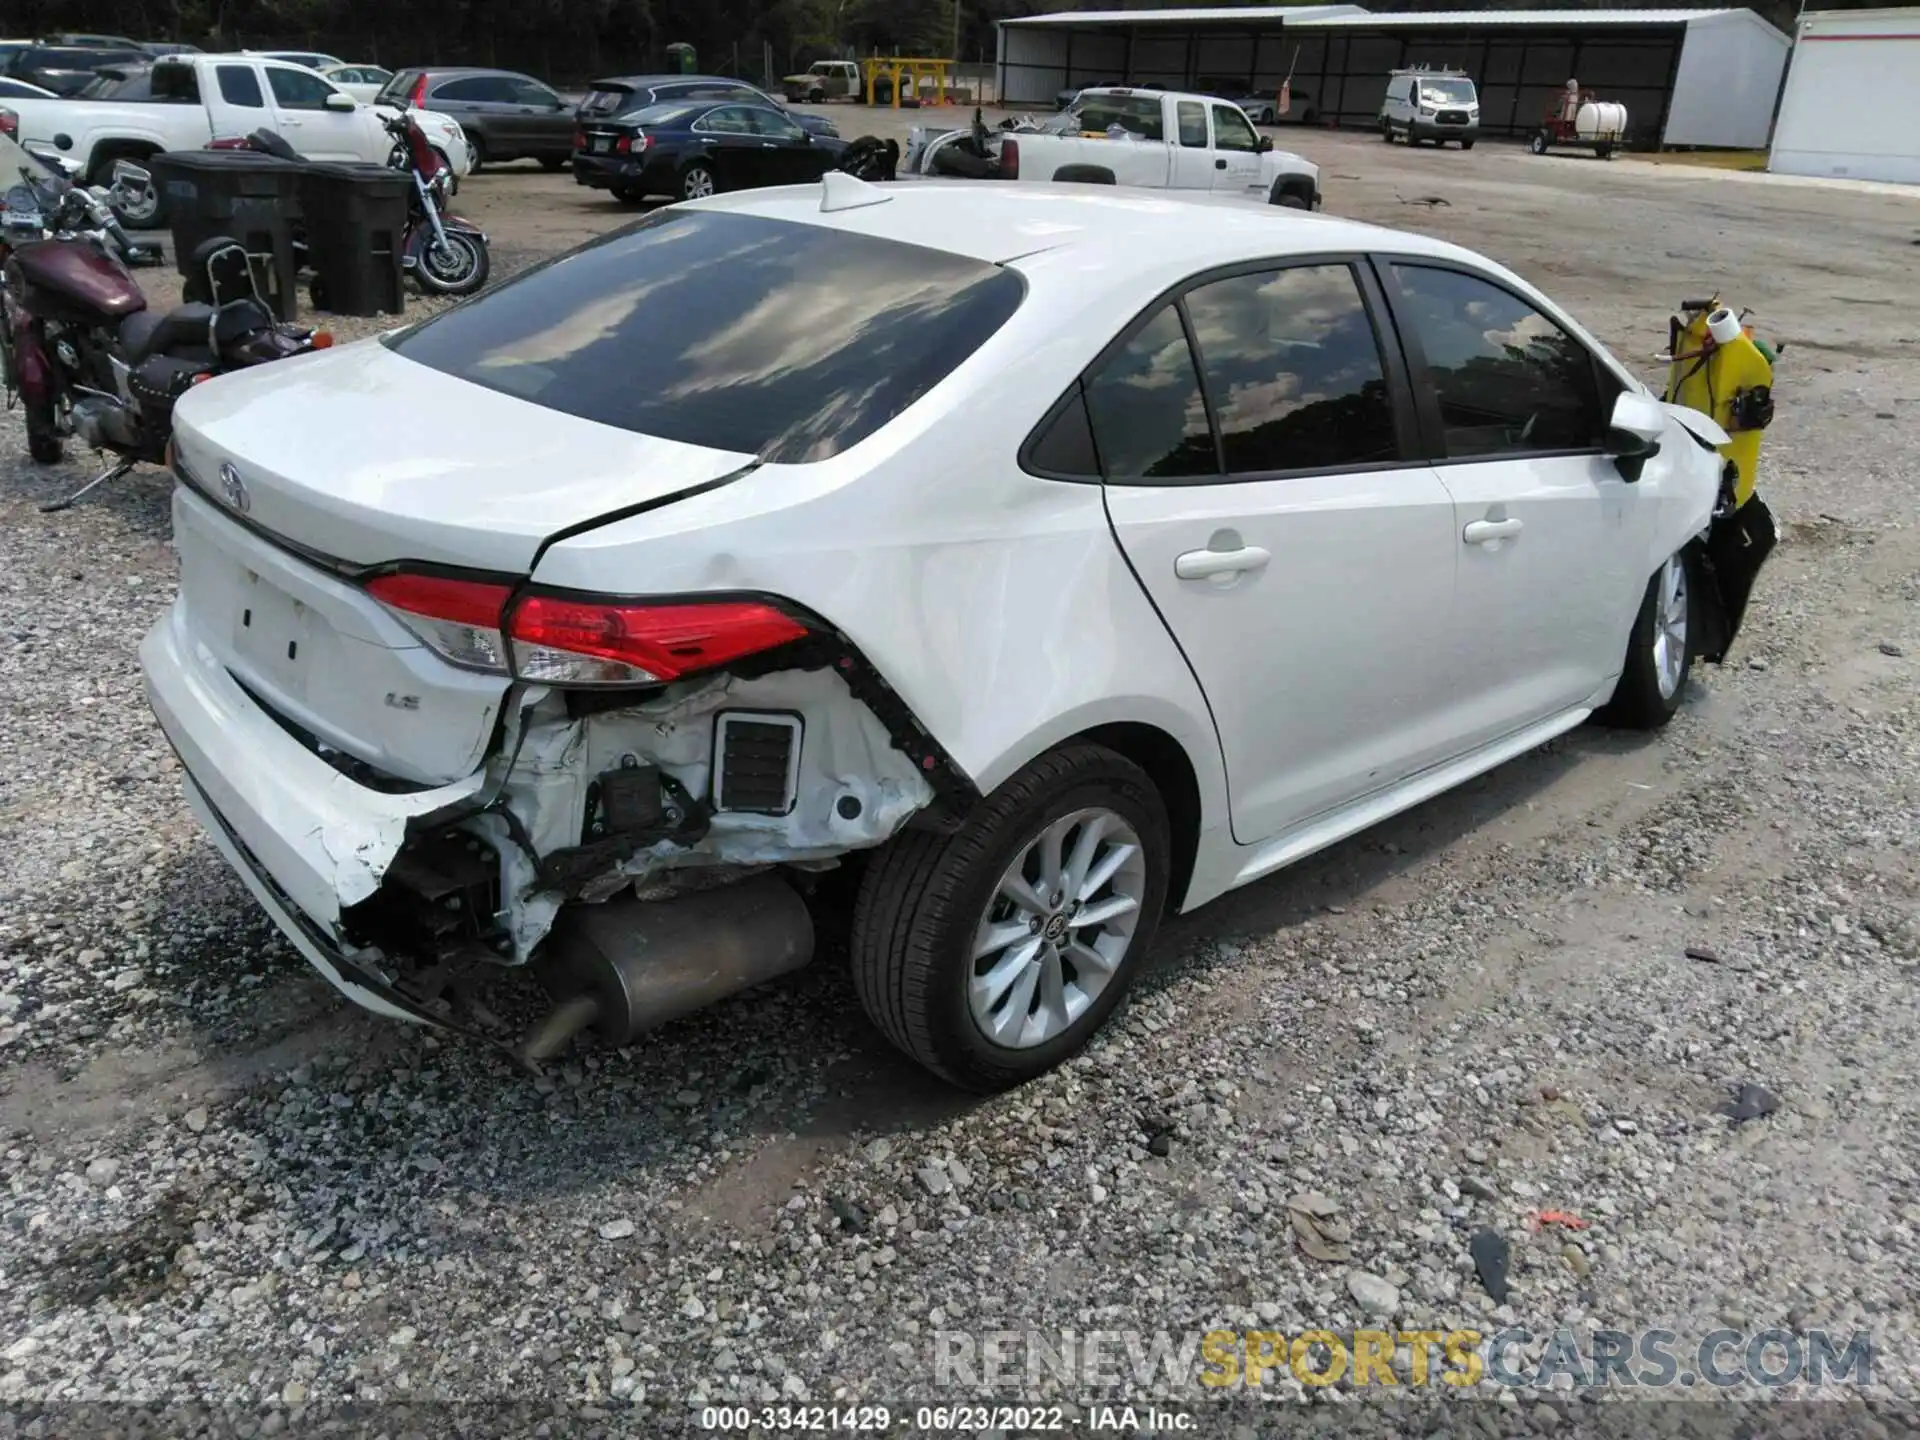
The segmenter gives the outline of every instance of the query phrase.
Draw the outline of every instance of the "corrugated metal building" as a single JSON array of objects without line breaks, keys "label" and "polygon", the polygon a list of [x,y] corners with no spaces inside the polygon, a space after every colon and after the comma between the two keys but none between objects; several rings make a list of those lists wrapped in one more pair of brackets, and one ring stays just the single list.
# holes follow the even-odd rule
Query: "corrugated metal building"
[{"label": "corrugated metal building", "polygon": [[1781,100],[1768,168],[1784,173],[1920,183],[1920,8],[1806,12],[1799,20],[1797,41]]},{"label": "corrugated metal building", "polygon": [[1254,94],[1272,94],[1291,71],[1294,119],[1350,127],[1374,126],[1390,71],[1406,65],[1454,66],[1473,76],[1480,91],[1483,133],[1520,137],[1534,130],[1569,78],[1628,107],[1635,143],[1668,146],[1759,148],[1766,145],[1790,45],[1789,38],[1746,9],[1370,12],[1349,4],[1159,10],[1061,12],[1000,22],[998,47],[1001,93],[1009,103],[1049,103],[1062,88],[1118,80],[1183,89],[1225,77],[1244,80]]}]

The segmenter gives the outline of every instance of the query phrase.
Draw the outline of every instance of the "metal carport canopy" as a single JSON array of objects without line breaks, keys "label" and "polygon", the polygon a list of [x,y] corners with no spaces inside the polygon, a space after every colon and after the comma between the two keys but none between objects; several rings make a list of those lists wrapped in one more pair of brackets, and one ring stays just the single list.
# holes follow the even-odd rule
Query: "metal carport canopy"
[{"label": "metal carport canopy", "polygon": [[1484,132],[1517,135],[1530,132],[1569,77],[1629,106],[1634,134],[1643,142],[1686,145],[1764,145],[1789,45],[1788,38],[1750,11],[1730,8],[1375,12],[1351,4],[1061,12],[1001,21],[999,42],[1002,95],[1012,103],[1045,103],[1060,90],[1110,79],[1188,89],[1202,76],[1245,76],[1253,93],[1271,93],[1291,73],[1296,118],[1347,126],[1374,124],[1388,72],[1404,64],[1452,64],[1465,69],[1481,85]]}]

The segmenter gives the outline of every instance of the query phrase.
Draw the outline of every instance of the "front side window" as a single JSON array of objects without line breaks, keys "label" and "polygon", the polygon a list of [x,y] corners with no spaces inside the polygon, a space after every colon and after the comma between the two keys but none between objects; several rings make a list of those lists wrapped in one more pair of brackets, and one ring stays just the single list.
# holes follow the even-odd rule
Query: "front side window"
[{"label": "front side window", "polygon": [[791,142],[803,139],[805,131],[781,114],[763,107],[754,107],[745,111],[754,133],[765,138]]},{"label": "front side window", "polygon": [[557,94],[543,85],[523,77],[509,77],[506,83],[512,103],[529,106],[560,109],[561,103]]},{"label": "front side window", "polygon": [[1086,382],[1086,394],[1099,453],[1109,479],[1182,478],[1217,475],[1218,459],[1192,354],[1177,307],[1166,305]]},{"label": "front side window", "polygon": [[219,89],[223,101],[232,106],[243,108],[264,108],[265,101],[257,73],[251,67],[239,65],[221,65],[216,68]]},{"label": "front side window", "polygon": [[755,129],[750,113],[741,107],[722,107],[711,111],[697,123],[696,128],[706,133],[726,135],[745,135],[755,133]]},{"label": "front side window", "polygon": [[1258,152],[1258,136],[1240,110],[1216,104],[1212,108],[1216,148],[1223,151]]},{"label": "front side window", "polygon": [[1504,288],[1463,272],[1398,262],[1392,268],[1402,298],[1400,310],[1424,353],[1427,383],[1437,398],[1445,453],[1450,458],[1591,449],[1602,443],[1604,428],[1595,362],[1590,352],[1553,321]]},{"label": "front side window", "polygon": [[1299,266],[1219,280],[1191,291],[1184,299],[1219,430],[1226,472],[1238,476],[1396,462],[1400,450],[1379,345],[1352,270],[1345,263]]},{"label": "front side window", "polygon": [[269,85],[277,103],[285,109],[312,110],[323,109],[328,97],[334,93],[333,88],[317,74],[299,70],[272,68],[267,73]]},{"label": "front side window", "polygon": [[1205,110],[1205,106],[1197,102],[1177,102],[1177,121],[1179,133],[1179,142],[1182,147],[1204,149],[1208,147],[1209,139]]},{"label": "front side window", "polygon": [[886,425],[976,351],[1013,315],[1024,295],[1024,282],[1013,270],[957,255],[860,234],[742,214],[668,209],[536,268],[387,342],[401,356],[471,383],[594,423],[784,464],[828,459]]}]

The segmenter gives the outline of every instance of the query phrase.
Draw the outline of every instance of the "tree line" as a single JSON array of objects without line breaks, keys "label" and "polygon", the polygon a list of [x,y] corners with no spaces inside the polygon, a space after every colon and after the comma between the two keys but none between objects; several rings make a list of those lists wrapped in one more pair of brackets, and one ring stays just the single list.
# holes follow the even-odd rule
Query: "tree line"
[{"label": "tree line", "polygon": [[[820,58],[859,54],[954,55],[965,61],[994,59],[994,22],[1016,15],[1067,9],[1164,7],[1170,0],[11,0],[6,29],[15,36],[90,31],[195,43],[205,49],[302,48],[385,65],[470,64],[511,67],[566,85],[604,74],[665,68],[666,47],[677,42],[693,45],[700,70],[765,80],[768,61],[776,77]],[[1751,8],[1791,33],[1794,0],[1754,0]],[[1381,0],[1374,9],[1457,9],[1459,0]],[[1819,0],[1819,8],[1850,8],[1873,0]],[[1485,8],[1528,8],[1526,0],[1498,0]],[[1578,0],[1559,0],[1564,8],[1589,8]]]}]

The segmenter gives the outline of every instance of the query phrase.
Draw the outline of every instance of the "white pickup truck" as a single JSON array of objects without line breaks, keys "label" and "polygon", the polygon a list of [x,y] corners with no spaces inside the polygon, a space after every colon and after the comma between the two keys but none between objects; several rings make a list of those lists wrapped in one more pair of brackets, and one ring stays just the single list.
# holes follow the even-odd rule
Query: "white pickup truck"
[{"label": "white pickup truck", "polygon": [[1065,113],[1034,130],[1016,130],[999,134],[999,178],[1029,181],[1064,180],[1228,194],[1295,208],[1317,209],[1321,200],[1319,167],[1299,155],[1274,148],[1235,103],[1206,96],[1133,87],[1101,87],[1082,91]]},{"label": "white pickup truck", "polygon": [[[260,56],[192,54],[159,59],[153,68],[151,101],[16,99],[7,102],[19,117],[21,142],[50,147],[78,165],[90,183],[106,185],[116,160],[143,162],[162,151],[203,149],[216,138],[241,137],[263,127],[278,132],[299,152],[312,160],[386,162],[395,144],[376,107],[364,105],[310,69]],[[472,168],[469,147],[457,122],[437,112],[415,111],[429,139],[460,176]],[[130,227],[162,224],[164,197],[152,186],[140,212],[119,215]]]}]

